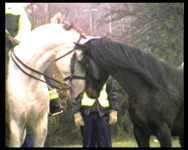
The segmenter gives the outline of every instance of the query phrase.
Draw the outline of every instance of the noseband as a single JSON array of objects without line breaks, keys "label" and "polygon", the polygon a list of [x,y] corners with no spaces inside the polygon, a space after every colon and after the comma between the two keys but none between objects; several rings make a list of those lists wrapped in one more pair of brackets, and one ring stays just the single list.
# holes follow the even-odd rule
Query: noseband
[{"label": "noseband", "polygon": [[[64,80],[66,81],[67,80],[72,81],[73,79],[76,80],[74,79],[81,80],[86,80],[86,78],[82,76],[76,75],[75,74],[75,61],[76,53],[74,53],[73,56],[71,64],[71,75],[65,78]],[[74,58],[74,59],[73,60],[73,58]]]}]

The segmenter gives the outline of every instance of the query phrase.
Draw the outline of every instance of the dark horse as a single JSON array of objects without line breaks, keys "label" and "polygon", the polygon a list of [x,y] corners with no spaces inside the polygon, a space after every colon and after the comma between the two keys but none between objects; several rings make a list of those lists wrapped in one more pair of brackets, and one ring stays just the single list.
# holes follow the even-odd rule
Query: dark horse
[{"label": "dark horse", "polygon": [[[152,55],[138,49],[127,46],[127,45],[112,41],[106,38],[102,38],[98,39],[92,39],[83,45],[77,44],[77,48],[81,50],[81,53],[73,56],[72,63],[77,65],[72,65],[74,72],[81,68],[85,71],[86,81],[82,80],[85,84],[85,89],[88,95],[92,97],[97,97],[99,94],[102,87],[110,74],[115,78],[128,94],[130,103],[129,110],[130,115],[134,128],[134,134],[139,147],[149,147],[149,140],[151,135],[156,136],[160,142],[161,147],[171,147],[171,136],[179,136],[181,146],[184,146],[184,68],[175,68],[156,58]],[[73,85],[77,82],[73,79],[72,82],[76,82]],[[74,91],[74,86],[72,88]]]}]

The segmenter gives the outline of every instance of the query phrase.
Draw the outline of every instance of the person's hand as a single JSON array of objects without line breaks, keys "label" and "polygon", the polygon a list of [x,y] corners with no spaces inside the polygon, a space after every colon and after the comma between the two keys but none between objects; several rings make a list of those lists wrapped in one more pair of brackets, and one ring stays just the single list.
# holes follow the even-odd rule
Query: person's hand
[{"label": "person's hand", "polygon": [[109,115],[109,124],[115,124],[117,121],[117,111],[113,110],[112,110]]},{"label": "person's hand", "polygon": [[81,127],[79,126],[84,126],[84,121],[82,116],[80,112],[76,113],[74,115],[74,122],[76,126]]}]

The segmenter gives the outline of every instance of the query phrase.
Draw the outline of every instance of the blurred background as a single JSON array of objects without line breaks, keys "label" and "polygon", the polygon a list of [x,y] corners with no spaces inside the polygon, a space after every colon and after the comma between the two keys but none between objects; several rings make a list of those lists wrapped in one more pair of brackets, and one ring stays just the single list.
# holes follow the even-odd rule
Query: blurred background
[{"label": "blurred background", "polygon": [[[68,21],[83,32],[88,35],[106,36],[116,41],[118,41],[151,53],[175,66],[180,66],[184,60],[184,3],[21,3],[17,4],[9,3],[9,5],[17,6],[17,9],[25,9],[30,20],[32,29],[37,27],[43,24],[50,23],[51,19],[58,13],[61,13],[63,19]],[[64,114],[53,118],[49,118],[49,128],[46,146],[59,146],[80,144],[82,139],[81,138],[80,131],[74,124],[71,109],[71,102],[67,100],[65,102],[66,96],[63,96],[65,110]],[[134,138],[132,130],[132,124],[128,112],[128,99],[125,93],[124,99],[122,102],[120,110],[118,123],[112,127],[112,131],[113,139],[126,141],[133,140]],[[53,71],[55,75],[57,72]],[[158,142],[155,139],[154,142]],[[56,76],[58,79],[58,74]]]}]

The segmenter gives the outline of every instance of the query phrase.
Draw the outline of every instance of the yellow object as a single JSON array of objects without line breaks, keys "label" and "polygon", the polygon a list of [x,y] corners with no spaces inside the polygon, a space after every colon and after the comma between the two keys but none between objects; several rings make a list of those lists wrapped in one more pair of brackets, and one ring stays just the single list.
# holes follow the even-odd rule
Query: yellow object
[{"label": "yellow object", "polygon": [[[107,98],[107,95],[105,90],[106,86],[106,83],[103,87],[102,92],[101,90],[100,97],[98,99],[99,103],[102,107],[107,108],[110,106],[109,102]],[[89,107],[93,106],[96,100],[96,99],[89,98],[86,94],[85,92],[84,95],[81,101],[81,106],[89,106]]]},{"label": "yellow object", "polygon": [[57,93],[56,89],[53,89],[49,91],[49,99],[52,100],[59,98],[59,94]]},{"label": "yellow object", "polygon": [[85,92],[81,101],[81,106],[93,106],[94,102],[95,104],[95,99],[89,98]]},{"label": "yellow object", "polygon": [[109,115],[110,115],[109,118],[109,124],[113,124],[117,123],[117,111],[113,110],[114,111],[111,111]]},{"label": "yellow object", "polygon": [[75,124],[77,127],[84,126],[84,121],[82,116],[80,112],[76,113],[74,115],[74,120]]}]

